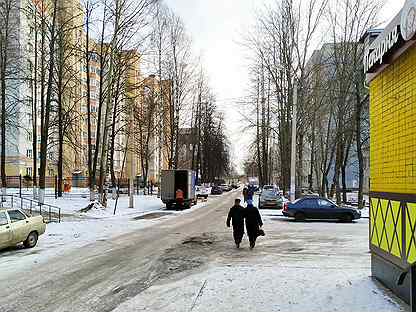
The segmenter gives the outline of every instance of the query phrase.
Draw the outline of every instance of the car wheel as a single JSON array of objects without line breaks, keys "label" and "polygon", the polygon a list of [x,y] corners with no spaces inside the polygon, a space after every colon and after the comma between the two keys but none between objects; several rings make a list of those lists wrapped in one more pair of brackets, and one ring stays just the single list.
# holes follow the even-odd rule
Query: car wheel
[{"label": "car wheel", "polygon": [[344,215],[343,214],[342,221],[344,222],[348,222],[348,223],[352,222],[353,218],[354,217],[350,214],[348,213]]},{"label": "car wheel", "polygon": [[305,219],[305,214],[301,212],[297,212],[295,215],[295,220],[298,221],[304,221]]},{"label": "car wheel", "polygon": [[24,246],[27,248],[32,248],[36,246],[38,239],[38,234],[35,232],[31,232],[28,236],[26,240],[24,242]]}]

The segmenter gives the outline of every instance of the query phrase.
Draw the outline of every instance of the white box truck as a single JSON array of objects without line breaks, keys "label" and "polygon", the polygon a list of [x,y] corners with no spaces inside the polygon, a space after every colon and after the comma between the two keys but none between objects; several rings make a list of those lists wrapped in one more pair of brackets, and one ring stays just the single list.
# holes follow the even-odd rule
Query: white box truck
[{"label": "white box truck", "polygon": [[[164,204],[166,204],[167,209],[171,209],[174,205],[180,208],[188,208],[196,202],[195,187],[195,172],[191,170],[183,170],[180,169],[176,170],[162,170],[161,179],[161,199]],[[180,189],[183,193],[183,203],[178,203],[176,199],[176,193]]]}]

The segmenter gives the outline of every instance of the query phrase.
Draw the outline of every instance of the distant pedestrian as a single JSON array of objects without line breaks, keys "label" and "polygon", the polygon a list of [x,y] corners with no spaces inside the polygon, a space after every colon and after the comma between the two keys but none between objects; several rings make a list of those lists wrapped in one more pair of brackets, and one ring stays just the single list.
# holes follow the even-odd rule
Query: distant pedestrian
[{"label": "distant pedestrian", "polygon": [[247,198],[246,202],[248,202],[250,199],[252,202],[254,194],[254,189],[251,185],[250,187],[249,185],[247,193]]},{"label": "distant pedestrian", "polygon": [[247,208],[245,208],[245,221],[247,233],[250,243],[250,249],[253,249],[255,245],[257,237],[263,232],[264,233],[261,229],[263,225],[262,219],[260,215],[259,211],[255,206],[254,208],[252,200],[248,200],[247,203]]},{"label": "distant pedestrian", "polygon": [[235,243],[237,248],[239,248],[244,234],[244,210],[245,210],[240,204],[241,200],[239,199],[235,199],[235,201],[234,205],[229,211],[226,223],[227,227],[230,227],[230,223],[232,222],[233,230],[233,235]]},{"label": "distant pedestrian", "polygon": [[248,188],[245,186],[243,189],[244,204],[245,203],[247,202],[248,191]]}]

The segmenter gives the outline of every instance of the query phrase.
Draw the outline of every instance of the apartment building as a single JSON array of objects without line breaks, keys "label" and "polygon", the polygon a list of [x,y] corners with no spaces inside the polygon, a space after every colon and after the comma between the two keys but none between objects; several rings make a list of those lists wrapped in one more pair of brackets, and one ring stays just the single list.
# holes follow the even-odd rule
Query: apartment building
[{"label": "apartment building", "polygon": [[[161,169],[168,168],[170,152],[171,101],[170,97],[171,83],[167,81],[162,81],[154,75],[144,77],[141,72],[141,56],[137,50],[111,51],[108,43],[100,44],[92,38],[89,39],[89,71],[85,59],[86,36],[83,26],[85,16],[79,0],[59,0],[56,21],[56,32],[59,38],[55,44],[55,63],[58,71],[61,60],[66,60],[61,81],[65,87],[61,91],[63,107],[67,113],[64,120],[59,121],[56,116],[56,106],[51,112],[47,167],[46,175],[52,176],[57,174],[58,136],[58,126],[63,124],[65,136],[63,150],[64,177],[87,177],[88,170],[87,80],[90,84],[91,144],[95,149],[97,137],[98,112],[100,107],[100,93],[106,97],[101,103],[100,146],[106,145],[108,150],[113,147],[112,156],[105,160],[116,176],[143,176],[143,163],[148,162],[148,178],[154,182],[159,181]],[[52,2],[45,0],[15,0],[12,11],[13,31],[10,48],[12,57],[13,79],[7,87],[7,105],[13,109],[12,119],[7,130],[6,175],[33,175],[34,156],[39,167],[40,133],[41,129],[40,114],[41,100],[45,98],[48,64],[48,38],[46,29],[52,24]],[[140,131],[137,117],[140,112],[148,112],[152,102],[155,110],[150,127],[155,127],[150,132],[148,153],[143,155],[140,144]],[[119,78],[111,83],[108,78],[101,79],[109,69],[109,61],[100,62],[101,49],[106,49],[107,56],[112,53],[117,54],[117,64],[113,64]],[[36,148],[32,147],[35,133],[37,137]],[[106,126],[108,131],[104,143],[103,134]],[[42,44],[45,49],[40,59]],[[32,126],[37,116],[36,127]],[[107,109],[109,114],[105,116]]]},{"label": "apartment building", "polygon": [[[310,140],[305,144],[302,159],[302,171],[298,173],[298,183],[302,189],[308,189],[311,180],[313,189],[318,189],[322,180],[322,172],[311,167],[312,161],[312,157],[315,157],[314,162],[319,166],[325,163],[324,154],[316,152],[322,149],[325,142],[319,142],[319,136],[324,137],[327,130],[328,121],[331,116],[330,111],[324,108],[329,106],[329,102],[334,100],[327,90],[327,86],[332,84],[336,77],[336,66],[334,56],[336,45],[333,43],[326,43],[319,50],[315,50],[308,61],[307,66],[309,85],[308,94],[315,93],[312,97],[317,102],[312,104],[319,108],[319,118],[313,118],[317,124],[311,126],[315,128],[315,134],[314,141],[315,147],[313,147]],[[346,176],[347,188],[352,189],[358,188],[358,162],[355,143],[353,141],[350,153],[350,160],[346,170]],[[369,146],[363,146],[364,158],[364,191],[367,192],[369,184]],[[334,173],[333,164],[329,169],[328,179],[331,184]],[[330,131],[335,132],[336,121],[332,119]],[[310,138],[313,136],[310,130],[305,135]]]}]

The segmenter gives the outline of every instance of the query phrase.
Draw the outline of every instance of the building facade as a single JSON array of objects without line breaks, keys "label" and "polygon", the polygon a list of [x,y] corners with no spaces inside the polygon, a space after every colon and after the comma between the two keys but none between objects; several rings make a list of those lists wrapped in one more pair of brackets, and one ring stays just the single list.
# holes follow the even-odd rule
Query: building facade
[{"label": "building facade", "polygon": [[416,235],[415,231],[416,217],[416,58],[416,26],[414,20],[416,5],[414,1],[407,1],[404,7],[382,32],[369,31],[363,39],[366,47],[364,65],[370,90],[371,141],[370,150],[371,171],[370,200],[370,220],[369,241],[371,253],[372,274],[379,280],[407,302],[412,301],[413,309],[416,304],[416,294],[411,292],[416,286],[411,284],[411,276],[416,273],[406,274],[416,262]]},{"label": "building facade", "polygon": [[[299,178],[298,183],[302,189],[308,189],[312,180],[312,187],[315,191],[322,186],[323,172],[325,165],[325,153],[319,153],[320,148],[316,147],[324,143],[328,145],[334,144],[332,137],[336,130],[336,121],[333,117],[329,108],[334,100],[330,95],[328,91],[337,78],[337,68],[335,56],[337,44],[331,43],[326,43],[319,50],[315,50],[308,61],[307,65],[308,89],[308,94],[313,100],[311,114],[315,109],[318,113],[313,116],[314,123],[311,127],[315,132],[313,140],[311,130],[306,133],[306,137],[310,138],[304,148],[302,163],[302,172],[298,173]],[[347,189],[358,189],[359,171],[356,144],[353,140],[350,152],[351,156],[346,169],[346,183]],[[369,144],[363,146],[364,170],[364,176],[363,191],[368,194],[369,188],[369,175],[370,171],[369,154]],[[328,181],[332,182],[334,173],[334,164],[329,167]],[[321,170],[311,167],[313,157],[316,164]],[[325,142],[319,142],[319,136],[321,136],[329,139]],[[364,119],[368,120],[369,116],[364,114]],[[329,130],[330,136],[325,132]],[[329,123],[332,128],[327,128]],[[314,148],[311,143],[313,141]]]}]

